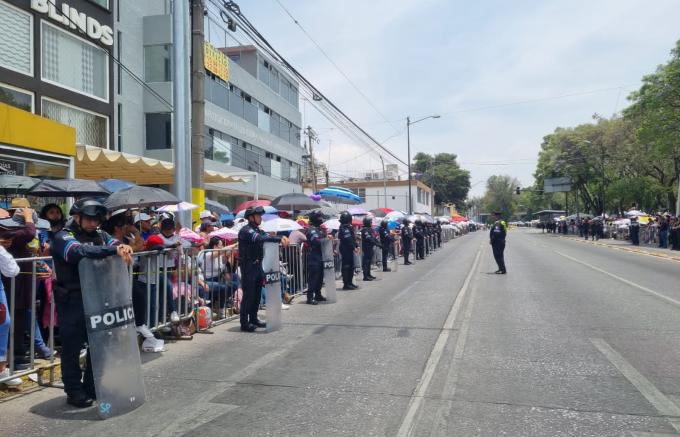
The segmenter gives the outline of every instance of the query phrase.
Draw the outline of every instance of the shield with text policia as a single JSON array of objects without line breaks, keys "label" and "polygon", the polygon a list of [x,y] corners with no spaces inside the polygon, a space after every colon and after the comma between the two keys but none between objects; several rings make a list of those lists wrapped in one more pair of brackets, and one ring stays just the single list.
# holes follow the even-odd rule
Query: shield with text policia
[{"label": "shield with text policia", "polygon": [[86,258],[80,261],[79,269],[86,323],[99,415],[103,418],[118,416],[134,410],[145,402],[145,392],[132,303],[132,285],[128,268],[120,257],[114,256],[102,259],[92,259]]},{"label": "shield with text policia", "polygon": [[333,252],[333,241],[326,239],[324,239],[321,246],[323,259],[323,269],[324,287],[326,294],[327,302],[332,303],[337,301],[336,285],[335,280],[335,266]]},{"label": "shield with text policia", "polygon": [[262,265],[265,276],[266,310],[266,332],[276,331],[281,328],[282,322],[281,312],[282,308],[281,291],[281,277],[279,259],[279,242],[264,242],[264,253]]}]

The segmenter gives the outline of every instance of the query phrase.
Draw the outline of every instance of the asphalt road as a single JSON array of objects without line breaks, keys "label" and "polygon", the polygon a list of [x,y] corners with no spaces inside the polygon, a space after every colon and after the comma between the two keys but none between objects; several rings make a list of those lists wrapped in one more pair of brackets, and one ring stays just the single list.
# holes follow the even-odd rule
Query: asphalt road
[{"label": "asphalt road", "polygon": [[169,351],[143,364],[149,401],[138,410],[123,417],[100,421],[93,410],[75,411],[66,407],[62,393],[50,388],[0,404],[0,429],[4,435],[135,436],[211,435],[268,436],[472,436],[523,435],[624,436],[678,435],[680,424],[680,290],[680,263],[581,243],[529,230],[514,230],[509,233],[506,257],[509,275],[492,275],[495,268],[486,233],[474,233],[452,241],[425,261],[391,272],[353,292],[339,291],[338,303],[311,307],[299,303],[284,313],[284,329],[274,333],[241,334],[236,323],[225,324],[210,334],[198,334],[193,341],[169,344]]}]

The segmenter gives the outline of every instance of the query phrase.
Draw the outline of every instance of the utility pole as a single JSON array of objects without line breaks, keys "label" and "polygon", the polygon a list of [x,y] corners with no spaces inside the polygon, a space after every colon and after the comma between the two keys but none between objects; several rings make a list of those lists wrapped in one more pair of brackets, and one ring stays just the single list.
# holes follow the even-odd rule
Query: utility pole
[{"label": "utility pole", "polygon": [[309,126],[305,129],[305,133],[308,138],[308,143],[310,155],[310,161],[312,176],[312,187],[315,194],[317,192],[317,188],[316,169],[313,152],[313,143],[318,140],[317,136],[314,130]]},{"label": "utility pole", "polygon": [[204,142],[205,103],[204,84],[205,79],[204,56],[204,23],[205,9],[203,0],[191,0],[192,4],[191,13],[191,37],[192,41],[191,74],[192,81],[191,86],[191,122],[192,126],[191,135],[191,197],[193,203],[200,206],[192,212],[194,220],[198,220],[198,214],[205,209],[204,170],[204,152],[203,148]]},{"label": "utility pole", "polygon": [[408,176],[407,174],[408,182],[408,213],[410,216],[413,212],[412,203],[412,194],[411,171],[411,163],[410,140],[410,127],[411,123],[410,120],[410,116],[407,116],[406,122],[407,126],[407,166]]},{"label": "utility pole", "polygon": [[[174,0],[173,5],[172,21],[173,45],[173,115],[172,119],[174,154],[173,158],[174,168],[174,188],[176,196],[183,201],[189,201],[188,190],[190,182],[189,167],[185,164],[188,148],[187,143],[189,123],[189,115],[186,103],[187,78],[188,54],[186,40],[186,24],[189,11],[187,0]],[[185,222],[185,218],[180,215],[180,220]],[[190,226],[192,223],[183,223]]]},{"label": "utility pole", "polygon": [[[382,166],[383,178],[384,198],[384,208],[387,208],[387,184],[386,186],[387,179],[384,161],[382,155],[379,155],[381,162]],[[378,201],[378,205],[379,207],[379,203]]]}]

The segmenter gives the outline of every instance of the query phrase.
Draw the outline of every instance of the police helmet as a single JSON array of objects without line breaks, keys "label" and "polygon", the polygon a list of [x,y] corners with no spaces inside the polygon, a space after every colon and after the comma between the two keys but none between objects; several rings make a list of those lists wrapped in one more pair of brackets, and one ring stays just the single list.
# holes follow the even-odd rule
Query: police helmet
[{"label": "police helmet", "polygon": [[388,225],[388,220],[384,219],[383,219],[380,224],[380,225],[382,228],[386,228]]},{"label": "police helmet", "polygon": [[255,215],[263,215],[265,212],[263,207],[261,206],[257,206],[255,207],[251,207],[247,208],[244,214],[244,217],[247,218],[250,216]]},{"label": "police helmet", "polygon": [[72,206],[69,212],[70,215],[79,215],[97,218],[101,221],[105,219],[107,214],[107,210],[102,203],[94,199],[82,199],[75,202]]},{"label": "police helmet", "polygon": [[349,224],[352,222],[352,218],[351,214],[347,211],[343,211],[340,215],[340,216],[339,220],[341,224]]},{"label": "police helmet", "polygon": [[371,227],[372,223],[372,219],[369,217],[365,217],[363,220],[363,226],[366,227]]},{"label": "police helmet", "polygon": [[314,226],[319,226],[322,224],[323,220],[321,212],[317,211],[311,211],[308,216],[310,224]]},{"label": "police helmet", "polygon": [[410,223],[408,218],[404,217],[402,221],[403,226],[404,225],[408,225]]}]

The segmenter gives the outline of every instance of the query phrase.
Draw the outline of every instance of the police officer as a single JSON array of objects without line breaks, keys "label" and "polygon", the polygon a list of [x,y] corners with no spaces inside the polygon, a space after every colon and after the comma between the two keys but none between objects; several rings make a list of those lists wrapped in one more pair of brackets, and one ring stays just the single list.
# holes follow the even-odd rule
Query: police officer
[{"label": "police officer", "polygon": [[501,219],[500,212],[493,212],[495,221],[490,230],[490,242],[495,260],[498,266],[498,270],[493,273],[498,274],[506,274],[506,268],[504,258],[505,243],[507,232],[507,225],[505,221]]},{"label": "police officer", "polygon": [[323,276],[324,272],[323,267],[322,242],[329,237],[319,228],[323,221],[322,214],[318,211],[311,211],[309,214],[309,222],[310,226],[307,231],[307,241],[309,245],[309,250],[307,258],[308,287],[307,294],[307,304],[313,305],[317,305],[319,301],[326,301],[327,299],[321,295],[321,290],[323,282]]},{"label": "police officer", "polygon": [[266,323],[258,319],[257,314],[261,297],[261,292],[265,277],[262,265],[265,242],[281,242],[285,247],[288,243],[287,237],[270,236],[259,228],[265,210],[260,206],[247,208],[244,214],[249,223],[240,229],[238,236],[239,251],[242,279],[243,298],[241,303],[240,316],[241,331],[252,332],[258,327],[265,327]]},{"label": "police officer", "polygon": [[409,260],[413,236],[412,232],[410,227],[408,218],[403,218],[402,223],[400,230],[404,260],[404,265],[410,265],[412,264]]},{"label": "police officer", "polygon": [[631,221],[629,228],[629,233],[632,245],[639,246],[639,235],[640,225],[637,217],[633,217],[629,220]]},{"label": "police officer", "polygon": [[80,352],[87,340],[87,334],[78,265],[79,261],[84,258],[103,258],[115,255],[121,256],[127,263],[131,263],[132,250],[130,246],[120,244],[108,234],[98,228],[106,217],[107,210],[101,203],[95,200],[84,199],[76,202],[70,210],[71,217],[62,230],[55,235],[52,252],[54,265],[57,278],[53,286],[62,344],[61,361],[61,373],[68,404],[81,408],[89,407],[95,398],[95,391],[90,354],[88,349],[84,376],[80,366],[79,359]]},{"label": "police officer", "polygon": [[358,288],[357,286],[353,284],[354,268],[354,253],[358,247],[353,229],[351,224],[352,220],[351,214],[347,211],[343,211],[340,215],[339,220],[341,224],[338,231],[339,245],[342,266],[341,268],[343,283],[343,290],[354,290]]},{"label": "police officer", "polygon": [[381,222],[379,230],[379,234],[382,251],[382,258],[383,272],[389,272],[392,270],[388,266],[388,259],[390,248],[394,241],[394,237],[393,237],[388,229],[388,222],[385,218]]},{"label": "police officer", "polygon": [[415,225],[413,231],[416,241],[416,258],[421,260],[425,258],[425,254],[424,239],[425,239],[424,230],[422,225],[422,221],[419,219],[415,219]]},{"label": "police officer", "polygon": [[437,247],[440,248],[441,248],[442,236],[442,229],[441,222],[437,221],[436,226],[435,224],[436,233]]},{"label": "police officer", "polygon": [[372,219],[366,216],[363,220],[363,226],[361,230],[362,254],[362,261],[363,281],[371,281],[377,278],[371,274],[371,264],[374,252],[374,246],[378,246],[382,248],[382,246],[378,240],[374,237],[372,226]]}]

